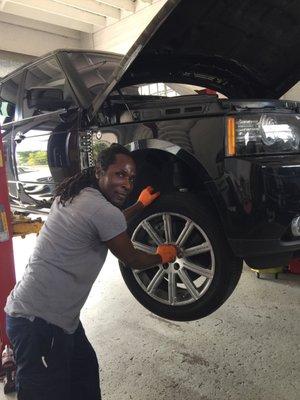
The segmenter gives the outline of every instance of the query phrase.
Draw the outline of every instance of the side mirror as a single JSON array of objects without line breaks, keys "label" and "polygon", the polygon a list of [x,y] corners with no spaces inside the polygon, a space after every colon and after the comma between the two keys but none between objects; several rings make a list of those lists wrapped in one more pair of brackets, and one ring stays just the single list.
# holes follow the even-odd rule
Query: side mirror
[{"label": "side mirror", "polygon": [[36,109],[42,111],[54,111],[63,108],[68,108],[70,105],[70,101],[64,100],[63,95],[63,91],[58,88],[44,88],[32,88],[26,91],[27,105],[29,109]]}]

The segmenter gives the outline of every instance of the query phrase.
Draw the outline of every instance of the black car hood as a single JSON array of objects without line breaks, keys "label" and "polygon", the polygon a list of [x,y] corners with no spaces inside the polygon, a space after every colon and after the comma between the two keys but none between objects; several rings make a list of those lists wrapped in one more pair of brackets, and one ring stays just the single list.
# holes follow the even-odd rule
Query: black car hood
[{"label": "black car hood", "polygon": [[120,87],[136,83],[159,81],[192,83],[216,89],[229,97],[250,98],[279,98],[299,80],[300,54],[300,0],[169,0],[154,18],[123,59],[105,93],[99,94],[93,105],[94,111],[99,107],[107,94],[117,83]]}]

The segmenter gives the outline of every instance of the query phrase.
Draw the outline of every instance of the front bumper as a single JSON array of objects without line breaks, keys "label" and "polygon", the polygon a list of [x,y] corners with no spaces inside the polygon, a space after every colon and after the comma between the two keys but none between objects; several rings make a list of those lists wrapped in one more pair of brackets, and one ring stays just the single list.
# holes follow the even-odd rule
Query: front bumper
[{"label": "front bumper", "polygon": [[235,254],[243,258],[251,264],[268,267],[282,265],[300,254],[300,236],[296,236],[291,227],[292,221],[300,215],[300,155],[290,155],[274,156],[231,158],[225,160],[225,172],[223,177],[213,183],[218,186],[219,197],[218,208],[228,240]]},{"label": "front bumper", "polygon": [[236,255],[244,259],[249,266],[264,268],[267,268],[288,265],[291,260],[300,257],[300,241],[285,242],[278,240],[248,240],[250,239],[241,240],[229,239],[229,243]]}]

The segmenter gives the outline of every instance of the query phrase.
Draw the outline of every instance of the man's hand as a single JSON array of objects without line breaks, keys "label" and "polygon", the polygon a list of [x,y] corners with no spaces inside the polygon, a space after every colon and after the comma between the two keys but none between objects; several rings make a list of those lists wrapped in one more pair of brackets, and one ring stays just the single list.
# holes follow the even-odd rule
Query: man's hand
[{"label": "man's hand", "polygon": [[173,245],[167,244],[162,244],[157,247],[156,254],[157,254],[161,257],[162,263],[162,264],[172,262],[174,262],[177,256],[177,247]]},{"label": "man's hand", "polygon": [[127,222],[138,215],[141,211],[143,211],[144,207],[147,206],[153,202],[156,198],[160,196],[160,192],[154,192],[154,189],[150,186],[148,186],[148,187],[142,190],[136,203],[125,210],[123,212]]},{"label": "man's hand", "polygon": [[154,192],[154,189],[150,186],[146,187],[148,188],[143,189],[139,196],[138,201],[138,202],[142,203],[142,204],[144,207],[150,205],[156,198],[160,196],[160,192]]}]

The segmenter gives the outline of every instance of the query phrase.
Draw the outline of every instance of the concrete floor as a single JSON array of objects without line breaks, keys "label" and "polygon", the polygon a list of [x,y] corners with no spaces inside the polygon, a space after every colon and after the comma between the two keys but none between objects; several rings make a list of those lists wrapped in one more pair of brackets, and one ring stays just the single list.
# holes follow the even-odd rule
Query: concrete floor
[{"label": "concrete floor", "polygon": [[[278,280],[268,277],[259,280],[249,268],[245,267],[240,283],[230,299],[218,310],[210,316],[196,322],[180,323],[164,320],[152,314],[141,306],[132,296],[123,282],[115,258],[109,256],[84,308],[82,318],[87,333],[98,355],[101,368],[101,387],[104,400],[242,400],[299,400],[300,386],[300,358],[299,354],[300,320],[299,304],[300,300],[300,276],[281,274]],[[35,239],[31,236],[24,240],[16,239],[15,244],[17,275],[21,274]],[[14,399],[15,396],[3,396],[1,385],[0,399]]]}]

